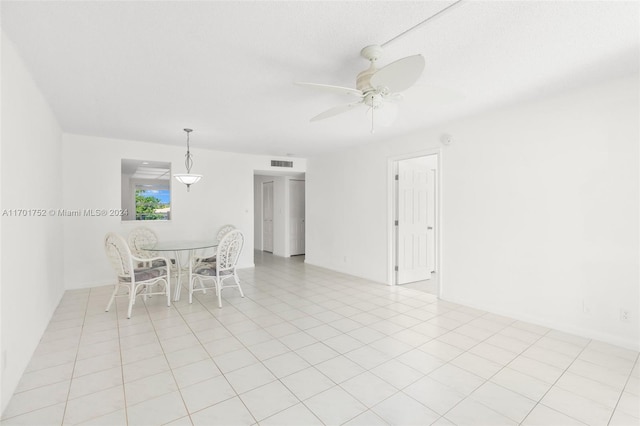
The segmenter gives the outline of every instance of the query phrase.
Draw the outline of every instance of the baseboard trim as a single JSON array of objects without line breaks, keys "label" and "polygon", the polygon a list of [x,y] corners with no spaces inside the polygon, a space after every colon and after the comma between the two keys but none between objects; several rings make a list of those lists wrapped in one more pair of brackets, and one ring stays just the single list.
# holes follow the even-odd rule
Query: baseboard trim
[{"label": "baseboard trim", "polygon": [[462,305],[515,319],[521,321],[528,322],[533,324],[589,339],[596,340],[635,351],[640,351],[640,342],[629,337],[615,335],[569,324],[549,321],[533,316],[494,307],[484,306],[477,304],[472,304],[460,299],[446,297],[442,297],[441,300]]}]

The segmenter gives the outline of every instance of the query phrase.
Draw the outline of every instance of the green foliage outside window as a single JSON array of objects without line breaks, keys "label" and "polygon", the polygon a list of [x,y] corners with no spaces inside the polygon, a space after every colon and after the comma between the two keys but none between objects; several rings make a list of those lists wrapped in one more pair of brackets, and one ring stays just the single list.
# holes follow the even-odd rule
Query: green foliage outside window
[{"label": "green foliage outside window", "polygon": [[145,190],[136,190],[136,220],[167,220],[169,213],[168,212],[158,212],[158,210],[167,209],[171,206],[166,203],[162,203],[159,198],[152,196],[144,195]]}]

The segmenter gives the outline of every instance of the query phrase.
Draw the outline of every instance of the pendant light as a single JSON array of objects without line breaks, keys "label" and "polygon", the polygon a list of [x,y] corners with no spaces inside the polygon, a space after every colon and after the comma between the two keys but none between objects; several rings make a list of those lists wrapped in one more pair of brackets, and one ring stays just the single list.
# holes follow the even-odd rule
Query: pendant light
[{"label": "pendant light", "polygon": [[192,156],[190,152],[189,141],[189,134],[194,130],[186,128],[182,130],[184,130],[187,134],[187,151],[185,157],[185,166],[188,173],[182,174],[174,174],[174,177],[180,182],[187,186],[187,191],[191,190],[190,189],[190,185],[198,182],[202,177],[202,175],[196,174],[191,174],[191,168],[193,164]]}]

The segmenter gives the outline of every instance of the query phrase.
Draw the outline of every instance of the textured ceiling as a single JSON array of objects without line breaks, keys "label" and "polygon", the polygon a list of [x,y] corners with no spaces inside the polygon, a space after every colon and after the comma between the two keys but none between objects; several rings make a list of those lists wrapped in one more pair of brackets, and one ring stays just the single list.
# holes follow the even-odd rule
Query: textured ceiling
[{"label": "textured ceiling", "polygon": [[463,1],[436,18],[388,44],[379,65],[420,52],[426,59],[426,68],[417,85],[407,91],[394,123],[371,134],[365,107],[319,122],[309,123],[311,117],[331,107],[354,101],[346,95],[325,93],[292,84],[295,80],[355,87],[355,76],[369,65],[359,54],[362,46],[385,43],[453,2],[435,1],[327,1],[257,2],[183,1],[1,1],[2,30],[13,41],[58,118],[64,132],[181,145],[185,145],[183,127],[193,127],[191,146],[246,153],[305,156],[392,137],[481,110],[586,84],[639,72],[639,3],[607,1],[514,1]]}]

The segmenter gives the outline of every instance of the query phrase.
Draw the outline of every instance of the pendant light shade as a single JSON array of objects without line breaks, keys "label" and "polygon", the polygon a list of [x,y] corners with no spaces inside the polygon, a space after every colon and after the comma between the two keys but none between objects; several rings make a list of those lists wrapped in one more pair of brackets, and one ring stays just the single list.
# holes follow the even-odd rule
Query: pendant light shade
[{"label": "pendant light shade", "polygon": [[202,177],[202,175],[196,174],[191,174],[191,168],[193,164],[192,156],[190,152],[189,141],[189,136],[192,129],[185,128],[184,130],[187,134],[187,151],[185,157],[185,166],[188,173],[180,174],[174,174],[174,177],[180,182],[187,186],[187,191],[191,190],[190,189],[190,185],[198,182]]},{"label": "pendant light shade", "polygon": [[188,186],[192,184],[197,183],[202,177],[202,175],[192,174],[174,174],[174,177],[180,182],[187,185]]}]

